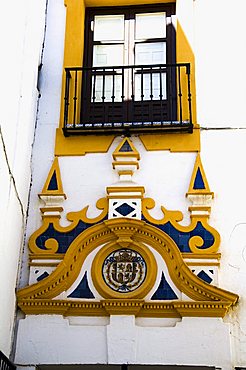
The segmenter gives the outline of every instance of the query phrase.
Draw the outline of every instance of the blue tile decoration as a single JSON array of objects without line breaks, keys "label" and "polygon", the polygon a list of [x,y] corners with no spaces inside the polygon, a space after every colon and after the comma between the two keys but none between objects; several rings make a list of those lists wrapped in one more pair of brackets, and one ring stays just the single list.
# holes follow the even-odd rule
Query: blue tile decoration
[{"label": "blue tile decoration", "polygon": [[49,185],[47,189],[47,190],[51,191],[54,190],[58,190],[57,178],[56,177],[56,173],[54,170],[54,172],[49,183]]},{"label": "blue tile decoration", "polygon": [[212,282],[212,278],[203,270],[201,271],[197,274],[197,278],[198,277],[209,284]]},{"label": "blue tile decoration", "polygon": [[38,282],[49,276],[48,271],[47,273],[46,271],[42,274],[36,279]]},{"label": "blue tile decoration", "polygon": [[69,232],[65,232],[57,231],[54,227],[53,223],[50,223],[48,227],[42,234],[37,237],[36,241],[36,245],[41,249],[46,250],[45,243],[48,239],[52,238],[58,241],[59,247],[57,253],[60,254],[66,253],[66,252],[70,245],[77,236],[83,232],[83,231],[92,226],[91,224],[88,224],[82,221],[79,221],[75,228]]},{"label": "blue tile decoration", "polygon": [[176,294],[170,286],[166,280],[163,271],[162,273],[161,280],[159,285],[156,291],[151,298],[151,300],[169,300],[178,299],[177,295]]},{"label": "blue tile decoration", "polygon": [[123,216],[126,216],[135,210],[135,208],[131,207],[129,204],[125,203],[123,203],[123,204],[116,208],[115,210]]},{"label": "blue tile decoration", "polygon": [[84,298],[91,299],[95,298],[89,287],[87,277],[87,271],[86,271],[81,281],[74,291],[67,297],[72,298]]},{"label": "blue tile decoration", "polygon": [[[158,228],[170,236],[174,241],[177,245],[181,253],[187,253],[191,252],[190,248],[189,247],[189,241],[191,237],[196,236],[200,236],[204,241],[204,243],[201,249],[206,249],[212,246],[214,242],[214,236],[207,230],[204,227],[200,221],[198,221],[195,228],[191,231],[187,232],[177,230],[169,221],[165,224],[161,225],[153,225]],[[152,224],[145,219],[146,218],[142,218],[144,221],[150,224]]]},{"label": "blue tile decoration", "polygon": [[119,151],[120,152],[131,152],[133,151],[131,147],[128,142],[129,141],[125,141],[123,145],[121,147]]},{"label": "blue tile decoration", "polygon": [[204,191],[205,187],[205,186],[201,173],[199,166],[198,168],[195,179],[193,189],[197,190],[199,189],[203,189]]}]

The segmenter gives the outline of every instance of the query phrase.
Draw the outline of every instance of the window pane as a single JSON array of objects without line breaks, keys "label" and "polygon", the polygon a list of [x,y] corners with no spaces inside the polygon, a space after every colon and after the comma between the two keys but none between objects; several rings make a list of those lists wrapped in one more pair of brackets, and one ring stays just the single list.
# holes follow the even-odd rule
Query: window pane
[{"label": "window pane", "polygon": [[166,36],[166,13],[164,12],[160,12],[156,13],[150,13],[136,14],[136,21],[135,38],[139,40],[141,39],[160,38],[165,38]]},{"label": "window pane", "polygon": [[135,76],[135,100],[139,101],[140,100],[164,100],[167,98],[166,95],[166,74],[164,73],[153,73],[152,76],[152,82],[151,79],[151,74],[144,73],[143,75],[139,73],[138,72]]},{"label": "window pane", "polygon": [[147,64],[145,65],[154,64],[166,64],[166,43],[164,42],[159,42],[157,43],[144,43],[136,44],[135,47],[135,64]]},{"label": "window pane", "polygon": [[95,45],[93,49],[93,66],[95,67],[108,66],[119,66],[123,65],[124,61],[124,46],[120,44],[121,45]]},{"label": "window pane", "polygon": [[118,102],[122,100],[121,96],[122,88],[122,79],[121,75],[116,75],[112,76],[108,75],[104,77],[104,83],[103,80],[103,76],[97,76],[99,75],[92,77],[92,84],[96,86],[94,87],[93,85],[92,90],[95,88],[95,95],[94,97],[92,92],[92,98],[90,99],[94,102],[112,102],[114,96],[114,102]]},{"label": "window pane", "polygon": [[105,16],[95,16],[94,19],[94,41],[123,41],[124,39],[124,15],[107,15]]}]

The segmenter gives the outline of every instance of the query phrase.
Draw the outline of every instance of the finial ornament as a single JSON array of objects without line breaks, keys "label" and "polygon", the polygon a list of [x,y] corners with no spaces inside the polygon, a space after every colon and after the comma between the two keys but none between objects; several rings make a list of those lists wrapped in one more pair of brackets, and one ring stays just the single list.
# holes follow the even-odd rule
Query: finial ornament
[{"label": "finial ornament", "polygon": [[191,217],[209,217],[211,209],[211,203],[214,196],[214,193],[210,191],[210,188],[206,176],[201,160],[200,155],[198,152],[196,159],[193,170],[188,191],[186,195],[191,202],[192,206],[188,208],[191,213]]},{"label": "finial ornament", "polygon": [[44,202],[45,206],[40,208],[43,217],[51,217],[55,216],[60,217],[60,213],[64,210],[61,205],[66,198],[66,194],[63,191],[63,189],[61,177],[58,159],[57,156],[54,160],[49,172],[45,183],[41,193],[39,194],[39,198]]}]

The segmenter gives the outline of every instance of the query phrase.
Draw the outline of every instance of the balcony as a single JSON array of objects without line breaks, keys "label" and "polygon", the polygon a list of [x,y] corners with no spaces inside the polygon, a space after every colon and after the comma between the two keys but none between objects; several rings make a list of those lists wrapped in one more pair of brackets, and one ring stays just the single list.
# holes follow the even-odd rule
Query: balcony
[{"label": "balcony", "polygon": [[0,351],[0,370],[16,370],[16,366],[3,354],[4,353]]},{"label": "balcony", "polygon": [[64,124],[63,131],[65,136],[73,135],[98,134],[123,134],[127,135],[140,133],[185,132],[192,133],[192,117],[190,82],[190,63],[181,64],[142,65],[126,66],[100,67],[85,68],[81,67],[65,68]]}]

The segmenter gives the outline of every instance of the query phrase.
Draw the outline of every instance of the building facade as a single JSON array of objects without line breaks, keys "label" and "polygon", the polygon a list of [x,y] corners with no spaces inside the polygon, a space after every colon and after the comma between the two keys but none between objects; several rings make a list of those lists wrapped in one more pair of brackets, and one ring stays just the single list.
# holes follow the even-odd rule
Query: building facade
[{"label": "building facade", "polygon": [[[26,200],[30,189],[26,221],[26,239],[22,242],[23,228],[13,246],[16,264],[21,261],[17,293],[17,316],[14,320],[14,301],[9,305],[12,310],[12,328],[16,324],[16,334],[9,335],[8,356],[12,345],[15,364],[21,368],[56,369],[57,365],[69,369],[81,366],[86,370],[94,366],[115,368],[163,366],[167,368],[222,369],[246,368],[245,269],[245,177],[242,160],[245,156],[246,122],[244,116],[244,88],[246,77],[243,66],[245,57],[242,46],[245,38],[244,11],[246,7],[243,0],[237,0],[232,9],[230,1],[180,0],[172,1],[138,0],[121,0],[116,3],[105,0],[51,0],[46,2],[39,1],[39,10],[33,9],[25,24],[31,29],[39,24],[39,38],[33,41],[36,46],[33,65],[40,94],[38,99],[36,86],[29,87],[38,101],[36,114],[32,114],[30,122],[35,138],[32,153],[30,143],[26,143],[32,167],[24,186]],[[13,269],[12,289],[14,285],[16,265]],[[26,3],[26,9],[31,9],[31,3]]]}]

